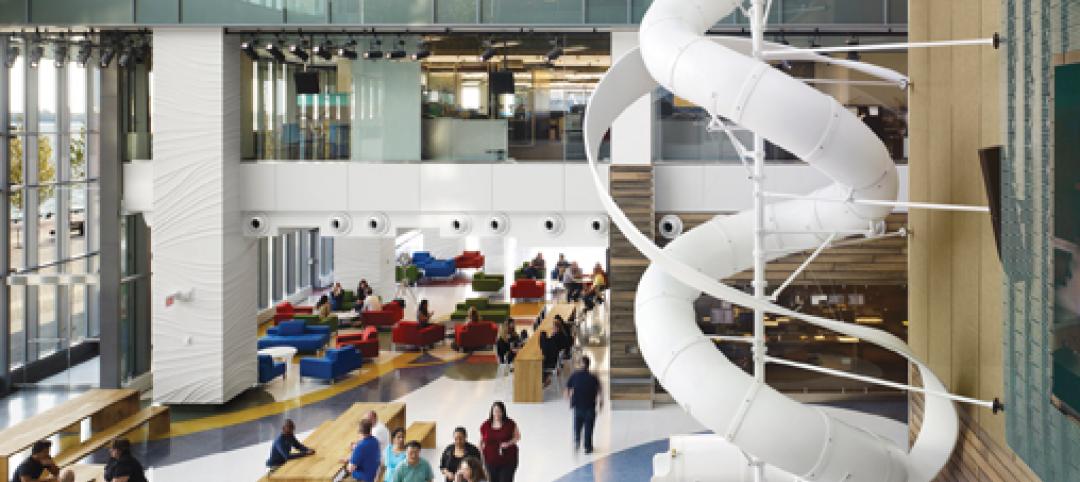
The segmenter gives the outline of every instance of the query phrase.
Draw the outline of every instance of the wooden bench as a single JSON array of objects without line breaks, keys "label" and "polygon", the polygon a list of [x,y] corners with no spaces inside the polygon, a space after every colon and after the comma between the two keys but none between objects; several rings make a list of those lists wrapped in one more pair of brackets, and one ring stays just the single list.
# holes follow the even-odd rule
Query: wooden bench
[{"label": "wooden bench", "polygon": [[77,464],[66,468],[73,472],[75,482],[87,482],[91,481],[100,482],[104,482],[104,465],[100,464]]},{"label": "wooden bench", "polygon": [[559,314],[564,320],[568,320],[575,310],[575,305],[571,304],[559,303],[551,307],[535,332],[527,339],[525,344],[517,353],[514,363],[513,390],[513,402],[518,403],[543,403],[543,354],[539,346],[540,332],[551,334],[554,326],[554,317]]},{"label": "wooden bench", "polygon": [[313,455],[288,461],[268,476],[268,480],[275,482],[287,482],[332,481],[341,473],[345,466],[339,461],[348,458],[350,445],[358,439],[358,429],[360,421],[368,411],[374,410],[382,422],[391,430],[404,426],[405,418],[405,405],[400,403],[355,403],[334,421],[324,422],[305,438],[304,444],[317,451]]},{"label": "wooden bench", "polygon": [[170,425],[169,408],[164,406],[150,406],[118,422],[107,429],[93,434],[90,438],[71,448],[64,450],[53,459],[59,467],[66,467],[72,465],[101,448],[108,446],[111,441],[139,428],[144,424],[148,425],[151,437],[168,433]]},{"label": "wooden bench", "polygon": [[136,390],[124,389],[113,390],[103,389],[92,389],[81,395],[25,420],[0,432],[0,473],[9,474],[9,459],[32,445],[36,441],[46,439],[57,433],[78,432],[78,426],[85,419],[90,418],[92,432],[101,432],[137,413],[139,409],[139,394]]},{"label": "wooden bench", "polygon": [[436,448],[436,423],[428,421],[417,421],[410,424],[405,433],[405,440],[410,441],[414,440],[419,442],[422,448],[428,449],[432,449]]}]

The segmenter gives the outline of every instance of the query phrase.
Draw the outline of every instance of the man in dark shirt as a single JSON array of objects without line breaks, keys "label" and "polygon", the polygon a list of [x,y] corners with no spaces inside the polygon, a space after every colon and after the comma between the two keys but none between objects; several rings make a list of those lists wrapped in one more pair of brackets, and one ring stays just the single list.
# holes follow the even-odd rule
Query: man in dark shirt
[{"label": "man in dark shirt", "polygon": [[568,380],[566,393],[574,412],[573,423],[575,450],[581,446],[582,438],[584,438],[584,449],[586,454],[592,453],[593,449],[592,438],[597,409],[602,408],[603,402],[599,379],[589,371],[590,359],[586,356],[582,356],[579,369]]},{"label": "man in dark shirt", "polygon": [[74,482],[74,474],[70,471],[64,471],[62,475],[60,470],[51,457],[50,452],[52,443],[46,439],[34,443],[31,449],[31,456],[22,462],[16,469],[12,477],[11,482],[28,482],[51,481]]},{"label": "man in dark shirt", "polygon": [[104,477],[107,482],[147,482],[144,469],[131,453],[131,445],[128,439],[120,438],[112,441],[109,451],[110,458],[104,469]]},{"label": "man in dark shirt", "polygon": [[[270,456],[266,463],[267,467],[276,467],[282,465],[290,459],[301,457],[316,453],[298,441],[295,435],[295,423],[290,419],[286,419],[282,428],[282,432],[278,437],[273,444]],[[294,448],[299,452],[296,453],[291,452]]]}]

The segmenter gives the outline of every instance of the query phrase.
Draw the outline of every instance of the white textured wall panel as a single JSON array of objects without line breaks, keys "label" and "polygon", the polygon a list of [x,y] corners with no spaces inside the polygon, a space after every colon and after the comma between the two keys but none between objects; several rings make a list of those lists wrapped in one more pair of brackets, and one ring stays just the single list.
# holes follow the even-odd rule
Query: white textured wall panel
[{"label": "white textured wall panel", "polygon": [[421,203],[420,164],[388,164],[348,163],[348,199],[347,206],[350,211],[365,211],[369,210],[390,212],[411,211],[419,211]]},{"label": "white textured wall panel", "polygon": [[277,210],[276,180],[279,170],[278,166],[268,163],[248,163],[241,163],[241,174],[243,186],[241,199],[246,210],[253,211],[270,211]]},{"label": "white textured wall panel", "polygon": [[334,279],[348,289],[355,289],[360,279],[366,279],[378,295],[386,299],[395,293],[396,286],[394,280],[394,237],[373,238],[339,237],[334,241]]},{"label": "white textured wall panel", "polygon": [[492,183],[493,199],[492,203],[496,210],[509,212],[522,211],[529,212],[561,211],[563,207],[565,186],[564,179],[565,171],[562,163],[546,163],[542,164],[496,164],[492,166]]},{"label": "white textured wall panel", "polygon": [[706,184],[705,165],[687,165],[685,166],[659,166],[655,168],[654,185],[656,209],[661,210],[660,206],[664,206],[664,210],[681,212],[698,210],[704,205]]},{"label": "white textured wall panel", "polygon": [[420,210],[426,212],[484,211],[494,209],[492,205],[492,164],[422,164],[420,172],[421,205]]},{"label": "white textured wall panel", "polygon": [[[564,208],[566,212],[579,213],[603,213],[604,209],[596,193],[592,175],[589,171],[589,166],[585,164],[565,164],[565,201]],[[598,167],[602,184],[608,186],[609,168],[606,164]]]},{"label": "white textured wall panel", "polygon": [[314,211],[323,209],[328,206],[336,206],[340,209],[347,205],[348,195],[348,164],[339,162],[314,163],[304,162],[291,162],[278,165],[275,187],[277,209],[287,211]]},{"label": "white textured wall panel", "polygon": [[[256,281],[256,241],[241,235],[242,177],[240,162],[240,90],[234,88],[240,77],[237,46],[227,45],[221,29],[161,29],[154,32],[155,66],[153,107],[154,117],[154,223],[152,229],[153,275],[152,367],[155,402],[206,404],[223,403],[255,383],[256,294],[252,287]],[[192,290],[194,299],[165,307],[163,298],[171,292]]]}]

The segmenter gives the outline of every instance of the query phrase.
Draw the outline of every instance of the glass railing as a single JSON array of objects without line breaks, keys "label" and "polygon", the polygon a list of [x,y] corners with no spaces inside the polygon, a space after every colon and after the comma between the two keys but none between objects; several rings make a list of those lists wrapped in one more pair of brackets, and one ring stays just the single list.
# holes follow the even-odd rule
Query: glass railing
[{"label": "glass railing", "polygon": [[[9,0],[0,2],[0,24],[70,25],[181,24],[217,25],[382,25],[626,25],[639,23],[652,0],[94,0]],[[776,25],[819,25],[825,23],[870,25],[894,25],[907,23],[907,0],[773,0],[769,23]],[[740,12],[720,21],[718,25],[746,25],[747,20]]]}]

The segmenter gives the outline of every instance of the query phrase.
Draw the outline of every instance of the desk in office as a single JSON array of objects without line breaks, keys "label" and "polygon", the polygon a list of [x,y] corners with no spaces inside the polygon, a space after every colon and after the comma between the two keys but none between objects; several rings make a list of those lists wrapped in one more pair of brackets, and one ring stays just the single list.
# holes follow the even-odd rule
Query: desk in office
[{"label": "desk in office", "polygon": [[527,340],[525,344],[517,353],[514,363],[514,373],[513,382],[515,403],[543,403],[543,354],[539,346],[540,332],[551,334],[554,324],[554,317],[559,314],[565,320],[569,319],[576,309],[575,305],[571,304],[560,303],[551,306],[535,333]]}]

